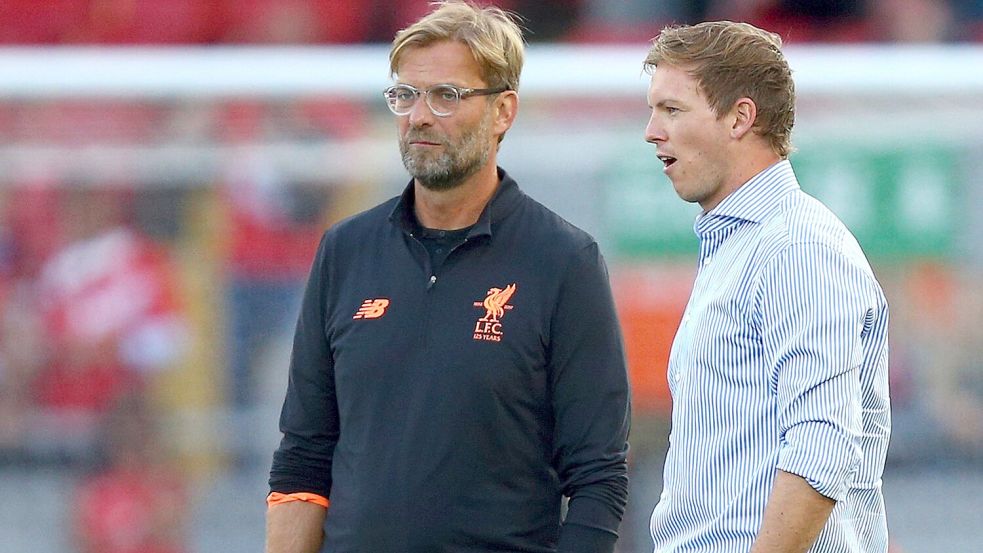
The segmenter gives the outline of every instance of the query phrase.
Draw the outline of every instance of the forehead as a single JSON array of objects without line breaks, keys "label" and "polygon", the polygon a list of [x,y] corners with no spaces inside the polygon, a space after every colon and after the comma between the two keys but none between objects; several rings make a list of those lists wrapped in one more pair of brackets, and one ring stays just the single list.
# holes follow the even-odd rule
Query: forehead
[{"label": "forehead", "polygon": [[652,105],[667,99],[688,100],[695,100],[703,98],[696,79],[688,73],[686,69],[674,65],[662,63],[653,70],[648,91],[648,99]]},{"label": "forehead", "polygon": [[402,54],[397,67],[397,77],[399,82],[421,87],[444,83],[468,86],[478,86],[483,84],[480,73],[480,68],[469,48],[462,43],[454,41],[440,41],[424,46],[415,46],[407,48]]}]

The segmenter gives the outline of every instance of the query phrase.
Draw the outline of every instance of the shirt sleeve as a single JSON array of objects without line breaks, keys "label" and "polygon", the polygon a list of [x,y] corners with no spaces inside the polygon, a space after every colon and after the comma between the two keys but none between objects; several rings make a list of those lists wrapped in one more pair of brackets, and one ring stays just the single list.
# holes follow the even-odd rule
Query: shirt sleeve
[{"label": "shirt sleeve", "polygon": [[613,553],[618,536],[608,531],[574,524],[566,524],[562,527],[561,535],[557,548],[557,553]]},{"label": "shirt sleeve", "polygon": [[780,450],[776,468],[801,476],[822,495],[838,501],[844,499],[849,485],[860,464],[862,432],[860,370],[863,354],[863,337],[876,306],[869,284],[872,276],[841,252],[822,244],[807,243],[792,245],[779,254],[764,268],[758,301],[763,344],[771,368],[770,387],[777,397]]},{"label": "shirt sleeve", "polygon": [[550,365],[555,423],[554,444],[554,461],[564,494],[569,498],[569,509],[561,532],[560,543],[571,543],[566,534],[587,528],[610,534],[616,538],[627,500],[627,439],[630,421],[629,387],[622,339],[605,263],[595,242],[579,252],[566,275],[555,310],[550,335]]},{"label": "shirt sleeve", "polygon": [[334,383],[334,369],[326,332],[326,289],[329,284],[327,273],[329,252],[328,239],[322,238],[308,280],[296,328],[290,361],[288,386],[280,417],[280,430],[283,435],[279,447],[274,453],[269,482],[271,491],[286,494],[305,492],[329,498],[331,487],[331,469],[334,450],[339,434],[339,425]]}]

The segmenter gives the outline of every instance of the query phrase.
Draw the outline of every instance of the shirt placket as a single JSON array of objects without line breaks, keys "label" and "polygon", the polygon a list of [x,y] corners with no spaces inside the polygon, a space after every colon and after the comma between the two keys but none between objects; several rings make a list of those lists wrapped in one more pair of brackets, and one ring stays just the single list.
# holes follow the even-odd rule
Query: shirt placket
[{"label": "shirt placket", "polygon": [[698,267],[691,295],[683,314],[670,354],[669,372],[668,376],[670,387],[674,395],[685,393],[685,382],[693,364],[692,357],[692,342],[696,325],[694,319],[703,307],[703,303],[710,280],[709,275],[712,261],[725,232],[714,232],[701,236]]}]

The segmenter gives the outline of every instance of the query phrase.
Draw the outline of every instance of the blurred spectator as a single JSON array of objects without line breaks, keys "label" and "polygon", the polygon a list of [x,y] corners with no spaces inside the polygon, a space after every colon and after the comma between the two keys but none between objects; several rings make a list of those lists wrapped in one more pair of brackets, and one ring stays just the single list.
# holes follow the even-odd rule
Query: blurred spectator
[{"label": "blurred spectator", "polygon": [[725,2],[716,0],[708,10],[707,17],[711,19],[725,19],[748,22],[781,35],[785,43],[806,42],[859,42],[872,38],[866,0],[743,0],[735,2]]},{"label": "blurred spectator", "polygon": [[57,212],[53,209],[57,196],[54,189],[37,182],[9,188],[0,187],[0,463],[23,462],[28,460],[25,441],[30,431],[30,415],[34,400],[31,385],[43,359],[41,324],[31,280],[36,277],[44,258],[55,248],[58,237]]},{"label": "blurred spectator", "polygon": [[158,419],[140,395],[130,394],[118,398],[108,415],[100,436],[100,461],[96,469],[82,479],[70,504],[78,553],[184,553],[188,551],[188,495],[180,474],[174,467],[155,424]]},{"label": "blurred spectator", "polygon": [[326,227],[323,216],[326,199],[324,186],[284,182],[258,159],[241,159],[239,169],[251,174],[230,175],[223,191],[230,224],[227,266],[228,388],[236,418],[233,451],[237,463],[253,461],[246,450],[254,440],[256,427],[251,417],[260,400],[262,360],[267,358],[265,352],[293,326],[298,312],[303,288],[320,236]]},{"label": "blurred spectator", "polygon": [[32,383],[40,416],[31,443],[34,454],[54,460],[77,461],[88,457],[103,415],[123,395],[141,389],[148,374],[170,367],[186,347],[187,333],[178,302],[175,274],[165,251],[126,224],[124,212],[127,194],[124,190],[70,189],[66,207],[67,243],[43,265],[37,287],[47,349],[45,364]]},{"label": "blurred spectator", "polygon": [[0,44],[55,44],[62,43],[67,35],[73,32],[86,17],[89,0],[3,0],[0,4]]},{"label": "blurred spectator", "polygon": [[[429,10],[431,0],[364,0],[361,4],[362,10],[371,15],[371,25],[364,41],[376,43],[388,43],[392,41],[395,33],[417,20]],[[510,0],[505,0],[499,4],[506,8]]]},{"label": "blurred spectator", "polygon": [[219,14],[216,3],[197,0],[90,0],[84,17],[65,33],[63,43],[100,44],[205,44],[215,41],[216,18]]},{"label": "blurred spectator", "polygon": [[299,306],[301,292],[321,234],[325,228],[323,212],[326,202],[324,191],[315,185],[308,186],[283,181],[260,157],[242,157],[237,159],[235,171],[228,176],[223,189],[223,202],[227,210],[229,223],[227,268],[229,307],[231,382],[230,386],[233,405],[248,407],[256,401],[254,363],[278,328],[292,324]]},{"label": "blurred spectator", "polygon": [[367,41],[375,13],[365,5],[371,3],[358,0],[231,0],[217,3],[222,5],[221,38],[223,42],[237,44],[302,44],[325,43],[354,43]]},{"label": "blurred spectator", "polygon": [[650,41],[664,26],[673,23],[683,23],[691,21],[690,3],[685,0],[668,0],[664,2],[653,2],[646,0],[629,0],[622,2],[612,2],[605,0],[587,0],[582,9],[582,14],[563,38],[575,42],[634,43]]},{"label": "blurred spectator", "polygon": [[493,2],[501,8],[514,10],[522,19],[522,25],[529,31],[525,34],[530,42],[549,42],[563,39],[581,18],[582,6],[582,0],[513,0],[505,2]]},{"label": "blurred spectator", "polygon": [[259,400],[258,392],[262,378],[258,373],[265,351],[294,324],[299,307],[303,288],[320,237],[327,226],[326,213],[329,203],[330,187],[323,184],[296,182],[289,179],[262,150],[259,143],[272,132],[273,118],[263,104],[243,101],[228,104],[222,123],[223,138],[230,146],[220,187],[226,225],[226,311],[229,402],[236,415],[233,450],[237,462],[246,462],[244,449],[255,435],[255,426],[250,417]]},{"label": "blurred spectator", "polygon": [[64,217],[61,210],[63,191],[54,178],[38,177],[17,183],[6,191],[6,206],[0,206],[3,214],[4,228],[7,235],[5,250],[8,278],[16,280],[32,280],[38,277],[42,265],[60,246],[64,239]]},{"label": "blurred spectator", "polygon": [[959,29],[957,38],[961,40],[979,41],[983,41],[983,0],[949,0],[956,21]]},{"label": "blurred spectator", "polygon": [[879,0],[869,3],[869,18],[873,31],[873,38],[878,41],[896,43],[930,43],[947,41],[957,37],[952,8],[947,0]]},{"label": "blurred spectator", "polygon": [[895,462],[949,462],[957,460],[978,464],[983,461],[983,372],[980,360],[983,356],[983,331],[977,321],[983,310],[983,285],[973,271],[966,273],[938,263],[922,262],[912,264],[903,271],[892,295],[892,332],[895,338],[891,356],[892,407],[894,427],[889,458]]}]

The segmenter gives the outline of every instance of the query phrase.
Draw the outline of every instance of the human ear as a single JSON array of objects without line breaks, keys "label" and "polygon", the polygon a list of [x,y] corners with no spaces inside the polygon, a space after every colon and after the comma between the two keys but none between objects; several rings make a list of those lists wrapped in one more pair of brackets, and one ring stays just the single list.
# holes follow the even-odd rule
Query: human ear
[{"label": "human ear", "polygon": [[732,116],[731,136],[737,139],[741,138],[751,131],[756,120],[756,106],[753,100],[745,97],[737,100],[731,112]]},{"label": "human ear", "polygon": [[495,114],[493,124],[495,134],[501,135],[511,128],[517,114],[519,101],[517,92],[509,90],[501,93],[495,101]]}]

